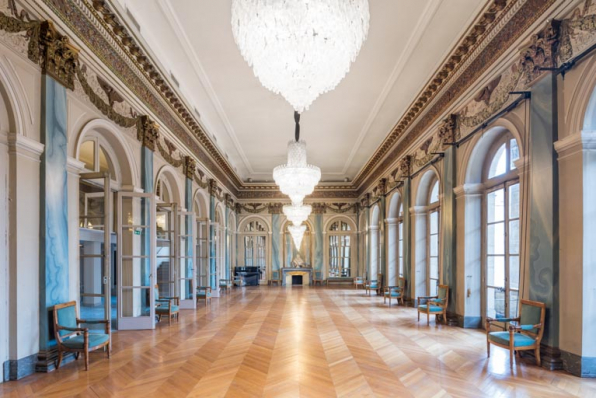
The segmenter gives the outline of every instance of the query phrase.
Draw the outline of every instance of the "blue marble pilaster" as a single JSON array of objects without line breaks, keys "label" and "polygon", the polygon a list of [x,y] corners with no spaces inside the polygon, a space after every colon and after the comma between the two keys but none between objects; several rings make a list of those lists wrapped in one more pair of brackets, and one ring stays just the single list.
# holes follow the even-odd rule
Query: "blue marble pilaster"
[{"label": "blue marble pilaster", "polygon": [[[141,145],[141,187],[145,193],[154,193],[153,170],[153,161],[154,155],[153,151],[144,145]],[[149,258],[145,258],[141,274],[142,282],[144,286],[150,286],[151,269],[151,262]],[[147,254],[150,252],[151,243],[151,235],[148,230],[144,230],[141,237],[142,247],[141,246],[142,253]],[[141,216],[144,223],[148,224],[151,211],[151,209],[146,208],[148,204],[146,200],[143,199],[141,209]],[[144,294],[142,297],[144,307],[146,298]]]},{"label": "blue marble pilaster", "polygon": [[286,254],[285,263],[284,267],[291,267],[291,264],[293,256],[293,245],[291,236],[288,232],[285,235],[285,242],[286,248],[285,252]]},{"label": "blue marble pilaster", "polygon": [[383,281],[382,285],[387,287],[387,276],[388,278],[386,267],[386,238],[387,240],[385,223],[386,203],[386,198],[383,194],[380,199],[379,204],[379,208],[380,212],[379,217],[380,221],[379,232],[379,242],[380,260],[377,268],[377,272],[383,274]]},{"label": "blue marble pilaster", "polygon": [[[194,254],[195,236],[191,233],[194,229],[194,225],[192,225],[192,216],[188,217],[185,217],[185,228],[186,234],[190,236],[187,237],[186,248],[186,257],[185,262],[186,270],[185,274],[188,277],[196,277],[194,268]],[[191,212],[193,208],[192,193],[193,188],[193,184],[192,179],[186,177],[185,182],[185,189],[184,202],[187,212]]]},{"label": "blue marble pilaster", "polygon": [[315,252],[314,267],[315,271],[323,271],[324,253],[324,249],[323,226],[323,214],[315,214],[314,217],[315,241]]},{"label": "blue marble pilaster", "polygon": [[67,103],[66,88],[46,74],[42,76],[42,125],[41,140],[45,147],[41,160],[40,209],[40,341],[40,350],[47,350],[55,345],[51,317],[51,309],[55,304],[69,302],[69,264],[68,241],[68,201],[67,178]]},{"label": "blue marble pilaster", "polygon": [[280,214],[272,214],[272,271],[276,271],[280,270],[280,246],[281,248],[280,241],[281,238],[280,233],[281,229],[280,220]]},{"label": "blue marble pilaster", "polygon": [[456,177],[456,162],[455,149],[451,146],[445,152],[443,160],[443,176],[442,180],[443,190],[443,201],[441,209],[441,234],[443,238],[442,247],[442,258],[443,268],[442,283],[449,286],[449,300],[448,311],[455,313],[456,282],[457,278],[456,271],[456,233],[455,196],[454,192]]},{"label": "blue marble pilaster", "polygon": [[224,211],[225,217],[226,234],[225,237],[226,238],[225,245],[225,253],[224,251],[225,259],[225,278],[230,280],[230,265],[231,261],[230,257],[231,243],[231,233],[228,229],[229,213],[230,211],[227,207],[225,213]]},{"label": "blue marble pilaster", "polygon": [[370,208],[366,207],[364,210],[365,214],[365,224],[364,228],[365,232],[365,246],[366,278],[369,280],[373,279],[370,274],[370,239],[369,232],[368,228],[370,223]]},{"label": "blue marble pilaster", "polygon": [[411,244],[411,219],[410,215],[411,197],[411,181],[409,177],[404,181],[403,200],[403,248],[404,252],[403,256],[404,268],[404,277],[406,281],[406,297],[411,298],[412,296],[412,283]]},{"label": "blue marble pilaster", "polygon": [[559,339],[559,265],[558,202],[557,161],[553,143],[557,140],[557,128],[556,77],[547,76],[532,87],[532,94],[530,106],[530,136],[529,145],[531,178],[530,183],[530,199],[529,292],[530,299],[546,303],[546,325],[542,342],[551,347],[558,347]]},{"label": "blue marble pilaster", "polygon": [[213,194],[211,194],[210,197],[209,216],[210,220],[209,233],[209,251],[210,255],[209,266],[210,271],[209,275],[210,285],[211,289],[215,292],[218,287],[217,282],[217,274],[216,269],[217,265],[216,260],[215,227],[214,222],[215,218],[216,206],[215,198]]}]

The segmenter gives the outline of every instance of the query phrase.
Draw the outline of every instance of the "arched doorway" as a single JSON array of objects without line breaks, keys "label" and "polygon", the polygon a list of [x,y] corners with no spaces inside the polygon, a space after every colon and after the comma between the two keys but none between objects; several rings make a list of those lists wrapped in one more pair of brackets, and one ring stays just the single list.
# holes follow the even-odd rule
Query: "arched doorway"
[{"label": "arched doorway", "polygon": [[269,273],[271,255],[270,250],[271,244],[270,240],[271,234],[271,230],[268,224],[263,218],[256,216],[245,218],[240,225],[239,231],[240,237],[240,249],[241,261],[243,266],[250,267],[259,267],[260,275],[260,283],[265,284],[268,279]]},{"label": "arched doorway", "polygon": [[328,268],[327,272],[329,277],[350,277],[356,274],[357,271],[355,261],[356,241],[357,231],[353,221],[346,217],[341,216],[332,218],[327,224],[325,229],[327,238],[326,244],[327,248],[327,260]]}]

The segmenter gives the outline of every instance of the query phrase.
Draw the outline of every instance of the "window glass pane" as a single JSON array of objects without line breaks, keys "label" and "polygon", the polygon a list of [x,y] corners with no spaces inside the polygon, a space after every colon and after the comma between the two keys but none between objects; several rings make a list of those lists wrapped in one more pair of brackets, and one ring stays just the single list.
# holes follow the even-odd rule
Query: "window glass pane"
[{"label": "window glass pane", "polygon": [[509,260],[509,264],[510,270],[509,268],[510,276],[510,288],[518,290],[519,289],[520,269],[519,260],[519,256],[510,256]]},{"label": "window glass pane", "polygon": [[111,179],[115,179],[114,169],[113,168],[112,163],[107,154],[103,148],[99,147],[99,171],[102,172],[109,172],[110,174]]},{"label": "window glass pane", "polygon": [[430,233],[433,234],[437,234],[439,226],[438,227],[439,222],[438,218],[439,216],[439,212],[437,211],[430,213]]},{"label": "window glass pane", "polygon": [[487,256],[487,285],[497,287],[504,287],[505,279],[505,260],[504,256]]},{"label": "window glass pane", "polygon": [[438,235],[431,235],[430,240],[430,256],[438,256]]},{"label": "window glass pane", "polygon": [[519,220],[509,221],[509,254],[519,254],[520,237],[519,236]]},{"label": "window glass pane", "polygon": [[487,226],[487,254],[491,255],[496,254],[505,254],[505,239],[504,224],[502,221],[501,223],[493,224]]},{"label": "window glass pane", "polygon": [[509,312],[509,316],[512,317],[518,317],[519,293],[518,291],[511,290],[510,293]]},{"label": "window glass pane", "polygon": [[438,179],[434,184],[432,188],[429,202],[430,204],[435,203],[439,201],[439,184]]},{"label": "window glass pane", "polygon": [[403,215],[403,204],[400,204],[399,211],[398,210],[399,217],[402,217]]},{"label": "window glass pane", "polygon": [[496,152],[491,162],[488,175],[489,179],[506,173],[507,169],[506,158],[507,158],[506,153],[506,144],[502,144]]},{"label": "window glass pane", "polygon": [[520,207],[519,188],[519,183],[512,185],[508,187],[509,193],[509,219],[519,218]]},{"label": "window glass pane", "polygon": [[511,139],[510,142],[510,170],[514,170],[516,167],[514,163],[515,160],[519,159],[519,150],[516,139]]},{"label": "window glass pane", "polygon": [[505,290],[497,288],[487,288],[487,316],[495,318],[502,318],[506,316],[505,311]]},{"label": "window glass pane", "polygon": [[438,258],[436,257],[431,257],[430,260],[430,278],[433,279],[438,279],[439,275],[439,271]]},{"label": "window glass pane", "polygon": [[95,171],[95,141],[86,141],[81,145],[79,153],[79,160],[85,164],[85,168],[89,170]]},{"label": "window glass pane", "polygon": [[339,223],[337,222],[335,222],[331,225],[330,230],[333,231],[337,231],[339,228]]},{"label": "window glass pane", "polygon": [[500,190],[493,191],[487,194],[487,221],[490,223],[504,220],[504,210],[505,204],[504,189],[498,189]]}]

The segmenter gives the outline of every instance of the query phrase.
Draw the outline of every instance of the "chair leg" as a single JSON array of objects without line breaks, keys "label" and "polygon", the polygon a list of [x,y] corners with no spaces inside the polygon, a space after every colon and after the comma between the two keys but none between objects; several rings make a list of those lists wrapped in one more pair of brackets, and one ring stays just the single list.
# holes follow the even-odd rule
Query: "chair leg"
[{"label": "chair leg", "polygon": [[418,323],[420,320],[420,313],[418,310]]},{"label": "chair leg", "polygon": [[59,347],[58,357],[58,361],[57,364],[56,369],[59,369],[60,366],[63,358],[62,355],[62,351]]},{"label": "chair leg", "polygon": [[430,322],[430,313],[427,313],[427,326],[429,326]]},{"label": "chair leg", "polygon": [[168,317],[169,326],[171,326],[171,320],[172,316],[170,313]]},{"label": "chair leg", "polygon": [[514,350],[512,349],[510,349],[510,367],[513,367],[513,362]]},{"label": "chair leg", "polygon": [[85,358],[85,370],[88,371],[89,363],[89,354],[88,349],[86,346],[84,354]]},{"label": "chair leg", "polygon": [[108,343],[107,348],[107,356],[108,360],[110,358],[111,350],[111,343]]},{"label": "chair leg", "polygon": [[540,346],[538,346],[535,350],[536,362],[538,367],[542,366],[541,365],[540,348]]},{"label": "chair leg", "polygon": [[490,342],[488,341],[488,337],[487,340],[487,357],[491,358],[490,357]]}]

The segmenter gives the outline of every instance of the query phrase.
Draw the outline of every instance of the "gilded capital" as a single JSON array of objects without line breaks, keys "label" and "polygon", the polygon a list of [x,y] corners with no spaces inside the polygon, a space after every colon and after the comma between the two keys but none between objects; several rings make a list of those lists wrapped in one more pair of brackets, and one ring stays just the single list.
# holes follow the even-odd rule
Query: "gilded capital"
[{"label": "gilded capital", "polygon": [[269,214],[282,214],[283,212],[283,204],[281,203],[269,203],[267,207],[268,207]]},{"label": "gilded capital", "polygon": [[526,85],[530,83],[540,76],[543,72],[543,68],[551,68],[556,67],[556,60],[560,39],[560,28],[561,22],[557,20],[550,20],[542,30],[532,36],[530,40],[520,51],[520,59],[519,63],[525,76]]},{"label": "gilded capital", "polygon": [[193,158],[189,156],[185,156],[184,165],[184,172],[186,177],[192,180],[195,174],[196,170],[196,160]]},{"label": "gilded capital", "polygon": [[79,50],[70,44],[69,38],[58,33],[51,21],[43,21],[40,26],[39,49],[40,65],[42,69],[42,73],[47,74],[69,89],[74,90],[74,80]]},{"label": "gilded capital", "polygon": [[218,185],[216,180],[214,179],[209,179],[208,182],[208,190],[209,194],[213,196],[217,196],[218,192]]},{"label": "gilded capital", "polygon": [[443,120],[439,128],[439,132],[438,136],[442,147],[444,149],[455,142],[456,138],[457,122],[457,115],[451,113],[447,118]]},{"label": "gilded capital", "polygon": [[312,206],[312,213],[315,214],[322,214],[326,213],[326,205],[323,203],[314,203],[310,206]]},{"label": "gilded capital", "polygon": [[138,118],[137,123],[137,139],[141,141],[142,145],[146,147],[152,151],[155,151],[157,141],[159,137],[159,128],[158,124],[151,120],[149,116],[143,115]]}]

